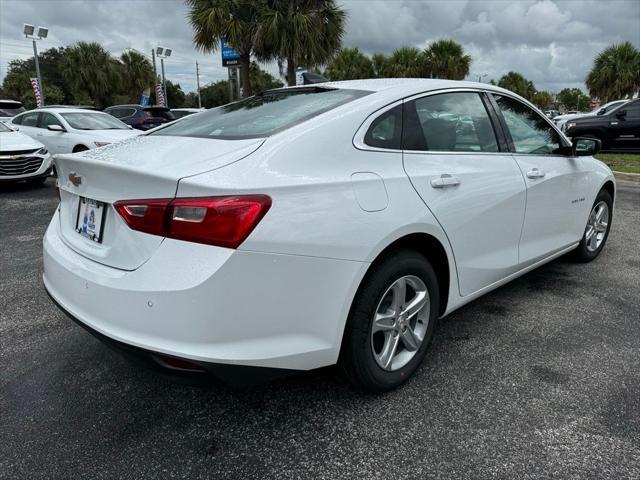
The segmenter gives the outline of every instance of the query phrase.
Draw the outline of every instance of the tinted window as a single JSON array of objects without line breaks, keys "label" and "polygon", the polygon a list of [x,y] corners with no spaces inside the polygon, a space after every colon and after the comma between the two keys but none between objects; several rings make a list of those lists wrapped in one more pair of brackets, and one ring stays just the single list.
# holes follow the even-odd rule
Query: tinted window
[{"label": "tinted window", "polygon": [[640,117],[640,102],[636,101],[628,104],[620,109],[619,111],[626,111],[627,113],[626,117],[629,118],[636,118]]},{"label": "tinted window", "polygon": [[41,115],[40,120],[40,125],[42,128],[46,128],[50,125],[57,125],[62,126],[61,122],[53,115],[50,113],[43,112]]},{"label": "tinted window", "polygon": [[403,135],[403,148],[408,150],[443,151],[497,152],[498,148],[495,134],[488,114],[479,94],[462,92],[432,95],[424,97],[405,103]]},{"label": "tinted window", "polygon": [[384,113],[373,121],[365,135],[364,143],[373,147],[393,149],[401,149],[401,143],[402,111],[402,106],[399,105]]},{"label": "tinted window", "polygon": [[176,123],[151,133],[150,135],[167,135],[230,139],[265,137],[286,129],[369,93],[353,90],[312,87],[267,92],[224,106],[208,110],[198,115],[189,116]]},{"label": "tinted window", "polygon": [[145,108],[144,112],[148,113],[152,117],[157,117],[162,118],[166,120],[175,120],[176,118],[171,111],[165,108]]},{"label": "tinted window", "polygon": [[8,117],[12,117],[16,115],[25,111],[25,109],[19,102],[9,101],[0,101],[0,116]]},{"label": "tinted window", "polygon": [[494,95],[499,108],[502,113],[512,139],[514,146],[515,152],[519,153],[534,154],[547,154],[560,153],[559,150],[562,144],[559,136],[546,120],[526,105],[514,99],[498,95]]},{"label": "tinted window", "polygon": [[[23,126],[36,127],[37,125],[38,120],[39,112],[30,112],[25,114],[18,119],[20,120],[19,124]],[[13,122],[16,123],[18,122]]]},{"label": "tinted window", "polygon": [[124,129],[128,129],[128,126],[119,120],[105,113],[91,112],[80,112],[76,113],[62,113],[61,115],[64,119],[72,128],[82,130]]}]

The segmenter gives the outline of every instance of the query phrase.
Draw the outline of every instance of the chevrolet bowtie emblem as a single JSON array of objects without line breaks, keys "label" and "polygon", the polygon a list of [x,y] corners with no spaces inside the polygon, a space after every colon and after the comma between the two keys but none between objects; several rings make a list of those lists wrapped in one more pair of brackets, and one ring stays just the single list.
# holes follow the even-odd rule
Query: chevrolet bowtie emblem
[{"label": "chevrolet bowtie emblem", "polygon": [[71,172],[68,176],[69,181],[75,186],[78,187],[82,182],[82,177],[78,175],[74,172]]}]

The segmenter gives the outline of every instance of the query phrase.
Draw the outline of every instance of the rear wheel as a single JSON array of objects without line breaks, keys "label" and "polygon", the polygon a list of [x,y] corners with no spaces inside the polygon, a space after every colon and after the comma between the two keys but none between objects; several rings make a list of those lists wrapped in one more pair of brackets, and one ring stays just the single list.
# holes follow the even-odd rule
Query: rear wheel
[{"label": "rear wheel", "polygon": [[384,259],[367,275],[352,305],[343,342],[340,363],[351,383],[366,390],[374,392],[386,391],[397,387],[406,381],[416,370],[426,354],[438,315],[439,295],[437,279],[433,269],[425,257],[414,251],[404,250]]},{"label": "rear wheel", "polygon": [[574,259],[579,262],[590,262],[598,256],[604,247],[610,230],[612,218],[613,206],[613,202],[609,193],[605,190],[601,190],[597,196],[588,218],[586,228],[580,243],[573,253]]}]

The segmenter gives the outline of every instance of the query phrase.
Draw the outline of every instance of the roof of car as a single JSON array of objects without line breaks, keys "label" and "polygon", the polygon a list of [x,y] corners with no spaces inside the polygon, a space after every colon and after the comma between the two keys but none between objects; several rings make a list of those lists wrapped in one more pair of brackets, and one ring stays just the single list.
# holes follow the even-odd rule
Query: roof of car
[{"label": "roof of car", "polygon": [[166,107],[161,105],[149,105],[145,106],[137,104],[120,104],[118,105],[114,105],[110,106],[105,109],[122,108],[124,107],[129,108],[140,108],[144,109],[149,108],[158,108],[170,110]]},{"label": "roof of car", "polygon": [[488,90],[499,92],[507,92],[513,95],[513,93],[499,87],[486,83],[480,83],[476,82],[440,79],[410,78],[382,78],[378,79],[366,79],[328,82],[284,88],[299,88],[320,87],[324,86],[345,89],[363,90],[375,92],[386,92],[392,94],[401,93],[406,96],[428,91],[455,88],[472,88]]},{"label": "roof of car", "polygon": [[64,113],[102,113],[102,112],[86,109],[81,108],[65,107],[47,107],[45,106],[31,111],[41,112]]}]

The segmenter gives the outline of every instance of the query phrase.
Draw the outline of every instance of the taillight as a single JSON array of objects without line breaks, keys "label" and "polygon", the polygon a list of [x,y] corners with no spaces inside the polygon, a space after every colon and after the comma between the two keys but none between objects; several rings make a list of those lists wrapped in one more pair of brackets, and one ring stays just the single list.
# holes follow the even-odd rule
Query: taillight
[{"label": "taillight", "polygon": [[237,248],[248,236],[268,211],[271,205],[271,198],[265,195],[243,195],[239,196],[230,196],[160,199],[124,200],[113,203],[115,208],[131,229],[151,234],[193,242],[232,248]]}]

